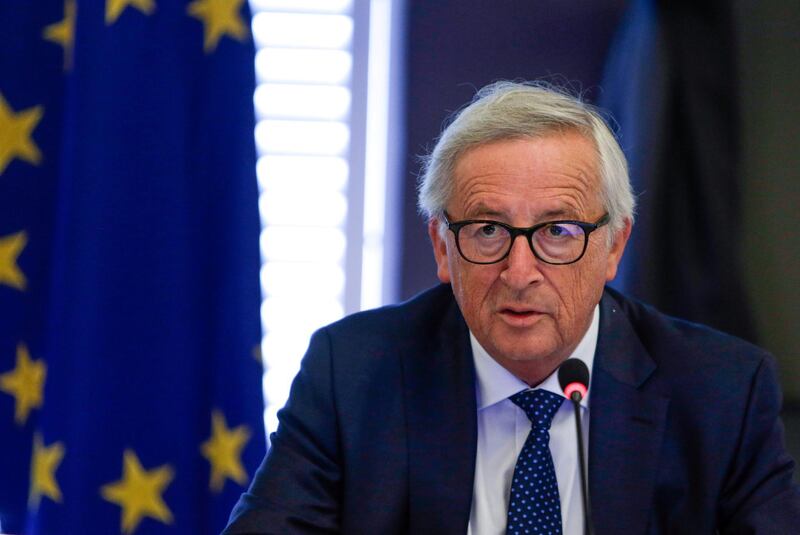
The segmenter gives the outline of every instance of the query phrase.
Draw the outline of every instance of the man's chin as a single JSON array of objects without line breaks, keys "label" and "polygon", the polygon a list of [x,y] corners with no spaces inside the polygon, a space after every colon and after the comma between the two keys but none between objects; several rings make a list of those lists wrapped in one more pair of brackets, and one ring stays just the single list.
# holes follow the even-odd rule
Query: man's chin
[{"label": "man's chin", "polygon": [[548,360],[552,355],[558,351],[558,343],[553,339],[553,335],[547,324],[540,323],[531,328],[520,329],[501,324],[490,333],[491,339],[499,341],[499,344],[491,344],[495,347],[497,356],[516,362],[532,362]]},{"label": "man's chin", "polygon": [[503,352],[504,358],[510,361],[522,363],[527,362],[542,362],[550,359],[552,354],[551,352],[538,351],[534,350],[529,350],[521,352],[516,350],[509,352]]},{"label": "man's chin", "polygon": [[555,358],[556,346],[549,344],[519,342],[517,343],[511,343],[495,346],[495,352],[496,356],[509,361],[522,363],[529,362],[533,363],[551,360]]}]

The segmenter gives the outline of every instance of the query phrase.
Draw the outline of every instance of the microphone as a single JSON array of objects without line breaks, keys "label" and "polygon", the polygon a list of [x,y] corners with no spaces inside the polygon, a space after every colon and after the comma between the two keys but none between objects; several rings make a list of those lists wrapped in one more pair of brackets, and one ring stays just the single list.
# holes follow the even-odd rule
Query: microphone
[{"label": "microphone", "polygon": [[560,367],[558,373],[559,383],[566,397],[574,401],[580,402],[586,395],[588,391],[589,377],[589,372],[588,368],[584,362],[576,358],[570,358],[563,362]]},{"label": "microphone", "polygon": [[577,442],[580,471],[585,523],[585,534],[594,535],[591,518],[591,509],[588,485],[588,480],[584,452],[583,437],[580,413],[580,402],[587,395],[589,382],[589,370],[584,362],[576,358],[570,358],[563,362],[558,371],[558,380],[564,394],[573,404],[575,416],[577,435]]}]

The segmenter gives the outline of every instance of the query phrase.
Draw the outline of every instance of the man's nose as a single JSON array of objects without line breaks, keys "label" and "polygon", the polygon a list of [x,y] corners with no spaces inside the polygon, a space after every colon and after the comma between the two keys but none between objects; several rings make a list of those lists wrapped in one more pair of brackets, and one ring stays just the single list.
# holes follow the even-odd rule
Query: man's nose
[{"label": "man's nose", "polygon": [[504,270],[500,273],[501,280],[509,286],[515,289],[522,289],[544,278],[540,270],[541,265],[541,261],[536,258],[532,251],[526,236],[519,236],[514,241],[510,251],[504,262],[506,265]]}]

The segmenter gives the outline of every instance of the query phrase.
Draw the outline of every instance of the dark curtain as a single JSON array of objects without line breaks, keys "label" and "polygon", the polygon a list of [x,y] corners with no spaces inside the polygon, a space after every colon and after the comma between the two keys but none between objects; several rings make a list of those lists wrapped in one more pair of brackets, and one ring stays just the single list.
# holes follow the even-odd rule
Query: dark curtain
[{"label": "dark curtain", "polygon": [[739,123],[733,5],[723,1],[706,2],[632,0],[610,50],[599,104],[610,111],[619,124],[619,135],[631,167],[631,175],[638,198],[638,217],[617,285],[634,296],[652,303],[666,312],[709,325],[755,342],[756,335],[742,275],[739,149]]}]

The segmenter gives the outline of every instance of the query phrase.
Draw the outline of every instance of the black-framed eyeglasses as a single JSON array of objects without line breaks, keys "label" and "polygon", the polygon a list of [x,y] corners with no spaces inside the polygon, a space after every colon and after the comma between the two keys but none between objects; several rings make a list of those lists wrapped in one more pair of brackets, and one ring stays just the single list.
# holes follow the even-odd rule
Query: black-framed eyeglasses
[{"label": "black-framed eyeglasses", "polygon": [[592,232],[609,223],[610,218],[607,212],[594,223],[569,220],[562,220],[545,222],[526,228],[515,227],[501,222],[489,220],[474,220],[450,221],[449,215],[445,212],[445,222],[449,230],[453,232],[458,250],[462,257],[469,262],[476,264],[491,264],[499,262],[506,258],[510,252],[515,239],[519,236],[525,236],[532,251],[536,258],[548,264],[563,265],[574,263],[581,259],[587,248],[589,236]]}]

